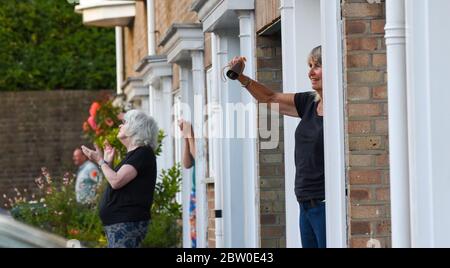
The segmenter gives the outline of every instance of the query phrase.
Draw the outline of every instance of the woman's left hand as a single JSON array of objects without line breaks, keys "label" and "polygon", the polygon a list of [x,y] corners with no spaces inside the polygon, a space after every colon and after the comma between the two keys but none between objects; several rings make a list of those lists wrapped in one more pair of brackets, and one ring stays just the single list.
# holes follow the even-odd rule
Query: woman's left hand
[{"label": "woman's left hand", "polygon": [[85,146],[82,146],[81,148],[83,152],[89,160],[96,162],[94,163],[99,163],[103,158],[103,153],[101,149],[95,144],[94,143],[95,151],[90,149]]}]

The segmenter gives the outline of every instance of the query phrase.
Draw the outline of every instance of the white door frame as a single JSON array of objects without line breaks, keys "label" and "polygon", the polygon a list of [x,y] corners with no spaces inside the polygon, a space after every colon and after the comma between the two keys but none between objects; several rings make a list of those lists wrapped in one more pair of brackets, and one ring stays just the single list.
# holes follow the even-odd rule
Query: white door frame
[{"label": "white door frame", "polygon": [[[323,44],[324,78],[324,86],[333,90],[324,90],[324,108],[327,115],[324,124],[326,194],[327,206],[327,247],[347,247],[346,196],[344,130],[344,105],[342,75],[342,43],[340,5],[340,0],[335,0],[334,5],[325,0],[318,1],[314,0],[281,0],[283,67],[283,92],[311,91],[310,81],[307,76],[308,68],[306,63],[307,57],[311,49],[319,44]],[[293,147],[295,143],[294,134],[299,121],[294,118],[285,117],[284,121],[285,143],[285,172],[286,206],[286,247],[300,247],[299,216],[299,206],[294,194],[295,168]]]}]

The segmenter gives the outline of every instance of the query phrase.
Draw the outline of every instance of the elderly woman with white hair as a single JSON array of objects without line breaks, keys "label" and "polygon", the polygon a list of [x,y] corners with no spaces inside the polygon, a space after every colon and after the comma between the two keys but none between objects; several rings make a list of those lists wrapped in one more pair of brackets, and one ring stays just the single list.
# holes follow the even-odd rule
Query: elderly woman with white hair
[{"label": "elderly woman with white hair", "polygon": [[153,118],[138,110],[131,110],[125,114],[123,122],[119,127],[118,138],[127,149],[127,153],[124,158],[116,167],[112,167],[115,151],[110,144],[105,143],[105,153],[95,144],[95,151],[83,146],[83,153],[90,159],[99,165],[108,183],[100,204],[100,217],[104,226],[109,248],[133,248],[138,247],[146,235],[150,219],[150,210],[153,200],[157,174],[157,169],[155,151],[157,146],[158,128]]}]

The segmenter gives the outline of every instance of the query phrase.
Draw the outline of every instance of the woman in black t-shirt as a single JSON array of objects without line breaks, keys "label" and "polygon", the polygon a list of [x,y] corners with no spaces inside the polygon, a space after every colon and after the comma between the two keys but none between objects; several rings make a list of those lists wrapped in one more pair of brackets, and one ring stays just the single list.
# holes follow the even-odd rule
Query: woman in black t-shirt
[{"label": "woman in black t-shirt", "polygon": [[300,229],[302,245],[305,248],[326,248],[325,205],[324,153],[323,130],[323,99],[321,46],[320,46],[313,49],[308,58],[308,62],[310,70],[308,74],[310,79],[313,91],[304,93],[291,94],[275,92],[258,82],[242,74],[245,67],[245,58],[241,57],[236,57],[230,62],[230,66],[242,66],[242,68],[232,68],[233,71],[239,75],[237,79],[259,103],[278,104],[280,114],[295,117],[299,117],[302,119],[297,128],[295,134],[295,163],[296,167],[295,188],[295,192],[300,208]]},{"label": "woman in black t-shirt", "polygon": [[150,217],[150,210],[153,200],[153,194],[155,189],[157,168],[154,151],[157,147],[158,127],[153,118],[138,110],[131,110],[125,114],[123,124],[119,126],[118,138],[127,149],[127,153],[123,160],[113,169],[111,165],[114,159],[115,149],[106,142],[104,154],[97,146],[94,152],[83,145],[82,150],[87,157],[99,165],[108,183],[100,204],[100,215],[108,241],[108,248],[131,248],[138,247],[146,235]]}]

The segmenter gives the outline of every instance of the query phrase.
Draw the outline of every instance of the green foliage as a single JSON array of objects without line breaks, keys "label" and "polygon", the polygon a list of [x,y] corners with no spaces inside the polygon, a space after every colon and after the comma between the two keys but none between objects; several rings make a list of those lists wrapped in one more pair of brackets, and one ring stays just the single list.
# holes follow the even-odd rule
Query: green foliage
[{"label": "green foliage", "polygon": [[155,188],[155,192],[152,210],[152,215],[168,213],[177,217],[181,217],[181,206],[176,200],[176,196],[180,189],[181,183],[181,169],[179,163],[173,167],[167,170],[162,170],[159,181],[157,183]]},{"label": "green foliage", "polygon": [[163,130],[161,129],[160,128],[158,135],[158,146],[155,151],[155,155],[158,156],[160,156],[162,152],[162,142],[163,140],[166,136]]},{"label": "green foliage", "polygon": [[74,6],[63,0],[2,0],[0,8],[0,91],[70,89],[110,89],[115,87],[115,46],[114,29],[87,27],[82,24],[82,16],[74,12]]},{"label": "green foliage", "polygon": [[59,235],[68,239],[76,239],[82,242],[84,246],[97,247],[104,247],[106,244],[106,239],[104,234],[102,225],[98,216],[98,209],[94,206],[82,205],[76,202],[74,182],[74,175],[66,174],[62,180],[53,180],[47,170],[43,169],[42,176],[35,180],[40,190],[38,195],[33,194],[27,198],[25,190],[22,191],[16,190],[18,198],[10,199],[11,213],[15,219],[45,230]]},{"label": "green foliage", "polygon": [[171,248],[180,247],[181,238],[182,232],[181,227],[180,220],[169,214],[166,213],[153,216],[149,226],[149,230],[146,237],[142,243],[141,247],[148,248]]},{"label": "green foliage", "polygon": [[148,233],[142,244],[143,247],[156,247],[160,248],[177,247],[181,239],[181,228],[179,221],[181,218],[181,205],[176,200],[176,196],[180,189],[181,183],[181,172],[180,165],[178,164],[168,170],[163,170],[156,185],[153,204],[151,211],[152,218]]}]

